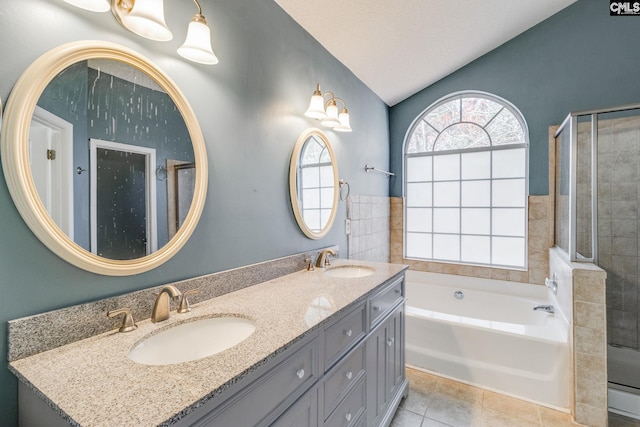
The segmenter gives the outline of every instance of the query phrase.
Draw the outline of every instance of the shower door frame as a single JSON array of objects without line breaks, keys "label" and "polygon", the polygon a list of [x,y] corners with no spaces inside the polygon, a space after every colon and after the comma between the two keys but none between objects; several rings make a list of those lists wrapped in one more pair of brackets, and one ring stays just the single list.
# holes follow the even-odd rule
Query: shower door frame
[{"label": "shower door frame", "polygon": [[[569,130],[570,139],[569,168],[570,185],[569,193],[569,216],[568,221],[569,227],[568,252],[571,262],[590,262],[598,265],[598,239],[597,235],[598,225],[597,213],[598,209],[597,181],[598,167],[598,114],[619,112],[640,109],[640,103],[608,108],[570,112],[553,135],[556,140],[563,131]],[[577,159],[578,137],[578,117],[589,116],[591,121],[591,208],[592,212],[591,223],[591,257],[585,257],[578,253],[577,246]]]}]

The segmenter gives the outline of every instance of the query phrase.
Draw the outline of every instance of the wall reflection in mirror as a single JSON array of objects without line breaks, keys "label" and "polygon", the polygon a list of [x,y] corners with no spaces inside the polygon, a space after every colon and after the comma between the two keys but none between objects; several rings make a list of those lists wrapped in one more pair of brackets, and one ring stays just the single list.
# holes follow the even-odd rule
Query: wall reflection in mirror
[{"label": "wall reflection in mirror", "polygon": [[73,64],[58,74],[48,85],[38,100],[30,128],[29,147],[31,171],[40,198],[55,223],[79,246],[107,259],[125,260],[143,257],[164,246],[178,230],[191,205],[194,189],[195,158],[191,139],[185,123],[175,103],[150,77],[129,65],[115,60],[92,59]]},{"label": "wall reflection in mirror", "polygon": [[316,239],[325,235],[331,227],[336,214],[338,193],[337,179],[337,166],[334,153],[325,134],[316,129],[311,129],[304,132],[298,140],[293,152],[290,173],[290,184],[292,204],[296,218],[302,230],[308,237]]}]

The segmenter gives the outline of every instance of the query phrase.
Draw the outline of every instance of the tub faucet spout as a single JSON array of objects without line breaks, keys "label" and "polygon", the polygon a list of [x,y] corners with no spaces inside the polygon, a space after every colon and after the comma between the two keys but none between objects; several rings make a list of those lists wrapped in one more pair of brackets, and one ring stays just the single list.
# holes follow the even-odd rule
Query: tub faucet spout
[{"label": "tub faucet spout", "polygon": [[534,312],[535,311],[543,311],[547,313],[554,314],[555,310],[553,305],[537,305],[533,307]]}]

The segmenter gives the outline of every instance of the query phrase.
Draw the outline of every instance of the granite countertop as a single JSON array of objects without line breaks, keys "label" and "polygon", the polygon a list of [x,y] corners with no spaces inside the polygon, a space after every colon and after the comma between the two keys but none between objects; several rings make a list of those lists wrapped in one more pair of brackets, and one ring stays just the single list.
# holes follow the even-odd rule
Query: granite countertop
[{"label": "granite countertop", "polygon": [[[343,260],[335,260],[331,266],[354,264],[375,267],[375,273],[367,277],[346,279],[329,277],[320,269],[298,272],[192,305],[191,313],[179,314],[173,311],[169,320],[157,324],[146,320],[138,323],[138,330],[122,334],[115,330],[9,363],[11,371],[39,394],[44,395],[50,405],[77,426],[145,426],[170,425],[180,413],[185,414],[213,398],[220,392],[287,347],[329,317],[363,297],[390,278],[406,269],[404,265]],[[218,316],[232,314],[254,320],[256,327],[255,332],[239,345],[209,357],[174,365],[156,366],[137,364],[127,357],[129,350],[138,342],[152,333],[197,318]]]}]

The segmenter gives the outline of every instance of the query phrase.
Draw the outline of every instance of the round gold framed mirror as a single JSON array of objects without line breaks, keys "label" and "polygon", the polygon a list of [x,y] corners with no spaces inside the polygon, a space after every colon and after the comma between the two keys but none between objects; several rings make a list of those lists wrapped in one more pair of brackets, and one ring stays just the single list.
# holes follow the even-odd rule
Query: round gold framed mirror
[{"label": "round gold framed mirror", "polygon": [[319,239],[323,237],[329,232],[336,217],[339,193],[337,161],[334,152],[326,135],[319,129],[311,128],[304,131],[299,137],[294,147],[291,160],[289,179],[290,195],[294,214],[300,228],[305,235],[312,239]]},{"label": "round gold framed mirror", "polygon": [[[142,273],[161,265],[177,253],[189,239],[199,221],[205,202],[208,170],[204,139],[194,112],[178,87],[165,73],[137,52],[116,44],[99,41],[80,41],[63,45],[46,53],[32,63],[19,78],[6,104],[0,141],[3,170],[10,193],[23,219],[38,238],[59,257],[78,267],[98,274],[120,276]],[[118,199],[106,199],[106,194],[117,193]]]}]

